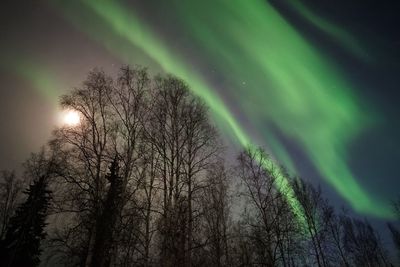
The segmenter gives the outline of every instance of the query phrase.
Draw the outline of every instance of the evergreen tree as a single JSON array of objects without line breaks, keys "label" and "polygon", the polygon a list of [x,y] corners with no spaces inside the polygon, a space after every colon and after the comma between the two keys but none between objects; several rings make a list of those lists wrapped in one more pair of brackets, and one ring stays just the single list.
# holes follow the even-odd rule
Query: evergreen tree
[{"label": "evergreen tree", "polygon": [[11,267],[13,266],[24,267],[38,266],[41,252],[40,247],[40,242],[45,238],[46,234],[44,231],[46,217],[50,199],[50,192],[47,188],[47,182],[43,176],[33,182],[33,183],[24,193],[28,196],[25,202],[17,209],[16,214],[12,217],[4,240],[1,241],[0,248],[0,260],[4,266]]},{"label": "evergreen tree", "polygon": [[115,228],[122,203],[123,186],[123,182],[119,172],[118,158],[116,156],[109,169],[110,173],[106,175],[106,177],[110,184],[102,212],[96,223],[96,239],[93,250],[93,257],[91,260],[91,266],[96,267],[106,267],[111,265],[111,254],[114,228]]}]

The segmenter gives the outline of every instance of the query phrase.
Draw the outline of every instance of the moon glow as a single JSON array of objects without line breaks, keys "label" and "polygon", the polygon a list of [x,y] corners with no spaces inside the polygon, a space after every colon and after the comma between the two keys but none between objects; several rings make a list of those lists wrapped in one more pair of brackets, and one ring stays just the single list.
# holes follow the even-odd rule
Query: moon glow
[{"label": "moon glow", "polygon": [[80,116],[78,112],[73,110],[69,110],[64,113],[63,121],[64,125],[69,126],[71,127],[76,126],[80,124]]}]

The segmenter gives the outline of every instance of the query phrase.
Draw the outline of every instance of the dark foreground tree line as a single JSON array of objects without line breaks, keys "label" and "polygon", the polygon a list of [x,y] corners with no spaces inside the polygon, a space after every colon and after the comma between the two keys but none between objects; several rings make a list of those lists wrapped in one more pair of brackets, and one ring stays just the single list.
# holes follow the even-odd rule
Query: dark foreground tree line
[{"label": "dark foreground tree line", "polygon": [[[347,266],[392,266],[378,234],[368,221],[351,218],[345,211],[336,212],[324,197],[320,189],[297,177],[290,177],[282,167],[270,165],[271,159],[261,148],[247,148],[237,156],[236,162],[227,164],[224,160],[224,150],[216,130],[210,121],[206,105],[198,98],[191,94],[183,80],[170,76],[150,77],[146,69],[139,67],[123,67],[115,79],[99,70],[92,71],[82,85],[61,98],[61,107],[79,112],[82,121],[76,126],[64,126],[55,130],[51,140],[39,153],[33,154],[24,166],[23,178],[17,178],[13,172],[1,172],[0,197],[0,266],[81,266],[94,267],[117,266],[285,266]],[[400,249],[400,234],[396,225],[388,224],[396,246]],[[282,186],[281,180],[283,176],[289,181],[287,186]]]}]

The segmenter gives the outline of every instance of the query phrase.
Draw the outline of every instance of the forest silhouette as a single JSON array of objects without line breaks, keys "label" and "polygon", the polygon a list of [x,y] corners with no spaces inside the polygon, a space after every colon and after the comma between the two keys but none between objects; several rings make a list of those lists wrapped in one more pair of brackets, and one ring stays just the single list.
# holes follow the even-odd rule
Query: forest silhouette
[{"label": "forest silhouette", "polygon": [[[289,173],[261,148],[249,147],[238,153],[234,162],[226,160],[226,148],[217,129],[210,118],[206,104],[198,97],[192,94],[186,83],[177,77],[166,75],[151,76],[146,68],[123,66],[115,78],[98,69],[91,71],[81,85],[59,99],[62,109],[78,112],[80,120],[78,125],[62,125],[55,129],[49,142],[38,153],[33,153],[23,166],[23,174],[20,178],[11,171],[2,171],[0,179],[0,266],[16,267],[41,266],[74,266],[97,267],[120,266],[186,266],[190,267],[205,266],[282,266],[286,267],[303,266],[355,266],[365,267],[391,266],[396,260],[388,256],[388,250],[377,232],[368,221],[354,218],[344,210],[336,211],[319,187]],[[400,251],[400,233],[396,224],[388,223],[396,249]],[[277,175],[284,175],[290,187],[280,187]],[[400,218],[400,201],[393,205],[393,212]]]}]

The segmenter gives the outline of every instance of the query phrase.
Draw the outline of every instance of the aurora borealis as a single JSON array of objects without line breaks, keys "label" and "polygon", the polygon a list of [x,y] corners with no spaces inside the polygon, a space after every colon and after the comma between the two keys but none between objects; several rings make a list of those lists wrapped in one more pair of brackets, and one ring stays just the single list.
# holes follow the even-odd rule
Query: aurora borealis
[{"label": "aurora borealis", "polygon": [[[153,71],[161,71],[173,74],[185,80],[194,92],[209,105],[211,114],[222,135],[229,142],[236,144],[238,148],[250,145],[261,145],[267,147],[276,160],[283,163],[291,172],[307,177],[308,173],[298,173],[298,158],[292,154],[294,150],[300,150],[322,181],[331,187],[356,213],[387,219],[391,218],[390,204],[384,196],[374,194],[366,184],[364,178],[357,176],[350,163],[352,143],[371,129],[379,126],[384,115],[372,101],[366,101],[362,86],[354,81],[335,57],[312,40],[271,1],[252,0],[154,1],[146,5],[138,2],[81,0],[83,1],[43,1],[66,23],[104,49],[121,63],[146,65]],[[310,25],[331,41],[337,50],[342,50],[358,64],[370,64],[371,54],[361,37],[310,8],[307,3],[299,0],[285,1],[287,7],[297,14],[299,19]],[[61,70],[53,70],[43,62],[36,67],[33,58],[41,58],[37,55],[29,58],[13,57],[6,59],[15,63],[1,65],[33,85],[52,105],[57,103],[58,86],[66,86],[56,74]],[[286,183],[283,177],[280,182],[283,189]]]}]

